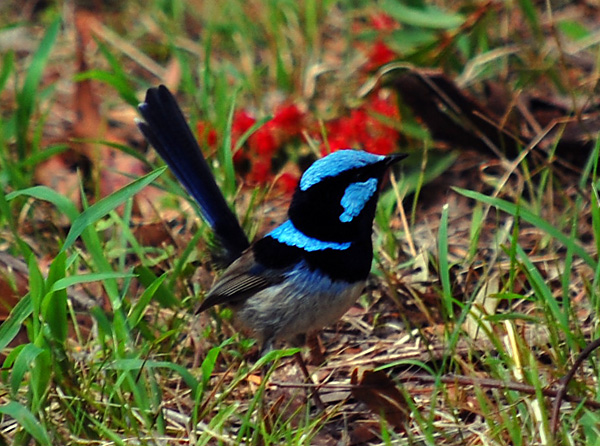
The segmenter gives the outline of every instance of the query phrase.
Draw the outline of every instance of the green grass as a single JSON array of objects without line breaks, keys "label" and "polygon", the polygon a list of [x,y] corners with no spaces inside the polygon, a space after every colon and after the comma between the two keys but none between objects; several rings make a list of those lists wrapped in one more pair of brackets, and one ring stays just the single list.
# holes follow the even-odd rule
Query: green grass
[{"label": "green grass", "polygon": [[[352,444],[479,444],[502,445],[555,444],[600,444],[597,410],[586,401],[598,401],[598,353],[587,358],[568,391],[576,400],[564,404],[556,436],[549,423],[554,399],[548,393],[570,369],[577,354],[598,335],[600,220],[598,169],[599,137],[586,165],[576,175],[549,163],[536,164],[527,156],[497,164],[497,176],[482,170],[474,184],[453,183],[464,172],[451,165],[466,155],[458,150],[442,150],[425,129],[403,112],[399,126],[405,136],[402,149],[411,155],[392,187],[382,195],[376,219],[374,278],[356,310],[336,326],[344,330],[322,335],[328,353],[318,375],[326,381],[322,391],[333,399],[322,414],[314,411],[289,356],[296,350],[280,350],[257,360],[255,343],[236,332],[229,310],[215,310],[197,317],[193,310],[210,285],[213,272],[209,251],[212,240],[207,226],[179,208],[186,194],[150,151],[147,157],[125,143],[93,140],[142,159],[150,172],[109,195],[88,203],[90,181],[80,172],[80,203],[46,186],[35,185],[37,167],[68,150],[70,141],[50,139],[48,125],[66,102],[64,82],[91,80],[101,90],[103,104],[134,108],[146,88],[162,82],[143,61],[149,59],[180,73],[179,96],[192,124],[201,118],[223,135],[212,158],[216,178],[250,233],[258,233],[270,192],[241,189],[232,161],[230,133],[235,109],[256,109],[258,121],[238,142],[239,146],[273,114],[278,98],[301,102],[318,121],[337,116],[359,102],[358,91],[372,76],[359,68],[362,48],[379,37],[364,25],[375,12],[386,12],[401,24],[383,37],[408,66],[438,68],[478,93],[486,80],[500,83],[509,91],[534,91],[539,84],[558,95],[567,92],[574,105],[594,97],[593,81],[565,65],[563,48],[550,45],[553,32],[597,58],[600,48],[591,38],[599,31],[558,15],[552,31],[543,24],[552,11],[526,0],[483,10],[471,3],[284,1],[130,2],[112,15],[97,13],[114,39],[99,37],[90,71],[64,75],[65,60],[73,60],[72,42],[55,5],[29,21],[22,21],[10,10],[6,27],[31,31],[30,50],[0,53],[0,248],[26,265],[27,289],[0,327],[0,346],[5,359],[0,376],[0,412],[3,423],[0,444],[169,444],[318,444],[335,440]],[[405,396],[407,417],[400,428],[349,395],[350,377],[356,367],[385,370]],[[169,243],[147,247],[135,237],[138,218],[134,197],[151,186],[168,193],[152,205],[158,212],[170,210],[177,214],[176,228],[165,224]],[[16,272],[3,268],[0,279],[17,290]],[[313,140],[288,149],[311,153],[316,148]],[[405,219],[400,217],[398,198],[404,198]],[[100,305],[81,305],[83,294]]]}]

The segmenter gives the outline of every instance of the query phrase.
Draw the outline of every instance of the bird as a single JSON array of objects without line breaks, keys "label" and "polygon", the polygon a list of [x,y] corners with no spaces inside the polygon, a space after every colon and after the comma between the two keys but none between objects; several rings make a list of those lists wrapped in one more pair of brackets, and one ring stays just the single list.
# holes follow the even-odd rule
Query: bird
[{"label": "bird", "polygon": [[352,149],[337,150],[315,161],[302,175],[292,196],[285,221],[251,244],[221,192],[176,100],[167,87],[148,88],[144,102],[138,107],[143,120],[137,120],[137,125],[145,137],[167,164],[177,178],[198,203],[202,215],[226,250],[231,262],[207,293],[197,312],[202,312],[216,305],[226,305],[232,309],[237,320],[260,343],[262,356],[271,350],[282,340],[294,346],[301,346],[307,336],[337,321],[357,300],[364,290],[373,259],[372,232],[379,191],[386,172],[390,167],[405,158],[406,154],[379,155]]}]

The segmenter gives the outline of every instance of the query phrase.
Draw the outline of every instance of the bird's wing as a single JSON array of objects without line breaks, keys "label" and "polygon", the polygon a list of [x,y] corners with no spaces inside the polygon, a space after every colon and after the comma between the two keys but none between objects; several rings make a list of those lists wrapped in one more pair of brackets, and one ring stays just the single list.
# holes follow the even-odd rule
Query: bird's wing
[{"label": "bird's wing", "polygon": [[145,102],[139,105],[139,109],[145,122],[139,121],[138,126],[145,137],[168,165],[178,179],[198,203],[205,218],[226,250],[231,261],[239,257],[244,250],[248,248],[249,242],[236,217],[228,205],[220,190],[195,138],[188,125],[175,99],[166,87],[161,85],[157,88],[152,88],[147,91]]},{"label": "bird's wing", "polygon": [[245,251],[243,255],[230,266],[218,280],[210,291],[197,311],[199,313],[215,305],[221,304],[234,305],[242,302],[247,298],[268,287],[282,282],[286,277],[287,269],[275,270],[265,267],[255,262],[252,249]]}]

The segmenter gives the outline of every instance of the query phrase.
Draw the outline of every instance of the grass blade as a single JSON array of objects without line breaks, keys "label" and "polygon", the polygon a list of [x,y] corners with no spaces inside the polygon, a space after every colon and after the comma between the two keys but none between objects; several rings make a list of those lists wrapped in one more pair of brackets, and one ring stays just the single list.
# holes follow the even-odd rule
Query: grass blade
[{"label": "grass blade", "polygon": [[580,257],[594,270],[597,268],[597,262],[585,250],[581,245],[574,241],[572,237],[563,233],[558,229],[540,217],[529,211],[513,203],[497,198],[487,196],[478,192],[468,190],[456,187],[451,188],[464,196],[493,206],[500,210],[516,217],[517,215],[522,219],[544,231],[549,235],[553,237],[562,243]]},{"label": "grass blade", "polygon": [[26,407],[15,401],[11,401],[5,405],[0,407],[0,412],[11,417],[16,420],[18,424],[24,428],[26,432],[30,434],[37,442],[43,446],[52,446],[51,440],[47,432],[40,423]]},{"label": "grass blade", "polygon": [[68,217],[71,222],[75,220],[79,214],[77,209],[71,200],[52,189],[45,186],[36,186],[10,193],[5,197],[8,201],[20,196],[29,196],[41,200],[47,201],[55,205],[60,212]]},{"label": "grass blade", "polygon": [[57,280],[52,286],[51,291],[56,291],[63,290],[73,285],[93,282],[102,281],[109,279],[120,279],[136,277],[136,274],[116,272],[103,272],[99,273],[93,273],[70,276]]},{"label": "grass blade", "polygon": [[130,183],[121,189],[102,199],[82,212],[74,221],[62,247],[61,251],[67,250],[83,232],[87,227],[108,214],[111,211],[120,205],[151,183],[166,170],[166,166],[154,171]]},{"label": "grass blade", "polygon": [[389,14],[401,23],[412,26],[421,28],[444,29],[453,29],[457,28],[463,24],[465,19],[462,15],[446,12],[434,6],[426,5],[420,8],[411,6],[397,0],[385,0],[381,7]]},{"label": "grass blade", "polygon": [[8,318],[0,325],[0,351],[4,350],[9,343],[13,340],[18,333],[24,322],[32,313],[33,309],[31,297],[29,294],[19,300],[19,301],[11,311]]},{"label": "grass blade", "polygon": [[439,274],[442,287],[442,298],[443,298],[448,320],[453,320],[453,300],[449,272],[450,267],[448,263],[448,206],[446,203],[442,208],[442,210],[438,240],[439,266]]},{"label": "grass blade", "polygon": [[14,54],[11,50],[4,55],[2,62],[2,67],[0,70],[0,93],[4,88],[5,86],[10,74],[14,68]]},{"label": "grass blade", "polygon": [[18,110],[16,114],[17,124],[17,146],[18,160],[23,161],[26,157],[26,145],[27,137],[30,121],[37,98],[36,92],[40,83],[53,46],[56,40],[60,26],[60,17],[58,17],[49,27],[34,56],[27,72],[23,86],[17,97]]}]

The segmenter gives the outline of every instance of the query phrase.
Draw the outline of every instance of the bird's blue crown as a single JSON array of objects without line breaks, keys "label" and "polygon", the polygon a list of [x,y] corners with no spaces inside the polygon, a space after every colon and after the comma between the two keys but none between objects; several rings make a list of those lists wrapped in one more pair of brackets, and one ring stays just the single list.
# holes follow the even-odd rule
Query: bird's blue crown
[{"label": "bird's blue crown", "polygon": [[356,150],[347,149],[334,152],[314,162],[303,174],[299,185],[300,189],[304,191],[328,177],[333,177],[347,170],[364,167],[380,162],[386,157]]}]

